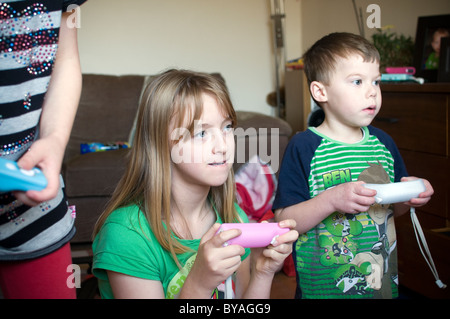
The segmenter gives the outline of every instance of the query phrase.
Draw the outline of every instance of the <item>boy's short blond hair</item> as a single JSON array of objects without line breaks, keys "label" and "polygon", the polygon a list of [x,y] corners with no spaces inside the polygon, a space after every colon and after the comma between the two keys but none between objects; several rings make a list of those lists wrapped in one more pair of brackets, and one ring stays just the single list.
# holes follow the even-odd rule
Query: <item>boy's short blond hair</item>
[{"label": "boy's short blond hair", "polygon": [[309,84],[314,81],[318,81],[324,84],[329,85],[330,77],[335,68],[336,60],[337,57],[346,58],[353,54],[357,54],[361,56],[365,62],[380,62],[380,56],[378,51],[375,46],[363,37],[361,36],[350,33],[340,32],[342,33],[332,33],[320,39],[303,55],[304,65],[304,70]]}]

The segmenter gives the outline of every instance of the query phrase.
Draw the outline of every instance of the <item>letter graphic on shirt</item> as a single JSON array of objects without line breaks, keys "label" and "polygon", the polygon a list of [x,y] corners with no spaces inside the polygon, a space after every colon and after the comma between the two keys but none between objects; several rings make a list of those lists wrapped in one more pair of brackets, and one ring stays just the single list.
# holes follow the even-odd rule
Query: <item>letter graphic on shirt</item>
[{"label": "letter graphic on shirt", "polygon": [[323,174],[323,177],[324,185],[326,189],[343,183],[350,182],[351,180],[351,173],[350,169],[345,169],[343,170],[337,170],[329,172],[325,174]]}]

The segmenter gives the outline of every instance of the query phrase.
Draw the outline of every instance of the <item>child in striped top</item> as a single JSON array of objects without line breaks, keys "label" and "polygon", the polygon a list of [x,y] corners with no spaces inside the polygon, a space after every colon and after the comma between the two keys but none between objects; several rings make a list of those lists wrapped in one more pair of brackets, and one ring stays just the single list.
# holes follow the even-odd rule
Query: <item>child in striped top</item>
[{"label": "child in striped top", "polygon": [[294,136],[286,150],[281,167],[277,193],[273,207],[277,219],[295,218],[300,236],[295,244],[293,253],[297,277],[297,298],[395,298],[398,294],[398,281],[394,217],[405,213],[412,206],[416,207],[424,205],[430,200],[434,188],[425,179],[426,191],[408,202],[391,205],[380,205],[375,203],[376,191],[364,187],[363,183],[387,183],[416,179],[408,175],[400,154],[392,138],[384,132],[370,125],[381,106],[379,54],[376,48],[362,37],[348,33],[332,33],[319,40],[304,55],[305,71],[310,87],[311,96],[322,109],[325,116],[322,123]]}]

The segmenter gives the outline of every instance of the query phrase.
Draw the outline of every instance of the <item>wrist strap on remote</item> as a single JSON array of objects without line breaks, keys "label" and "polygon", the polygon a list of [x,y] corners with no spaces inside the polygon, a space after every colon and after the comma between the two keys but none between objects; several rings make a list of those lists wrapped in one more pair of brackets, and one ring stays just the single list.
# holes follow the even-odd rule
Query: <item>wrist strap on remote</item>
[{"label": "wrist strap on remote", "polygon": [[436,280],[435,282],[439,288],[446,289],[447,285],[443,283],[440,279],[429,249],[427,244],[426,239],[420,224],[417,216],[415,212],[415,208],[411,206],[410,213],[412,222],[415,234],[420,250],[432,273]]},{"label": "wrist strap on remote", "polygon": [[225,284],[225,299],[233,299],[232,281],[232,276],[234,275],[231,275],[226,279]]}]

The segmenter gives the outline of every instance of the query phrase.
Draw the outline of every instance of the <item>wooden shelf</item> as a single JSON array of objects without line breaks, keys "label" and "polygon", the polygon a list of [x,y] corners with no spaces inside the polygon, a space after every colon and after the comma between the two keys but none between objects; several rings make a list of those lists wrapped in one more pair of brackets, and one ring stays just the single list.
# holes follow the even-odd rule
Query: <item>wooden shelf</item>
[{"label": "wooden shelf", "polygon": [[394,83],[390,82],[388,83],[382,83],[381,86],[382,93],[387,92],[400,92],[421,93],[450,93],[450,83],[427,83],[423,84],[415,83]]}]

